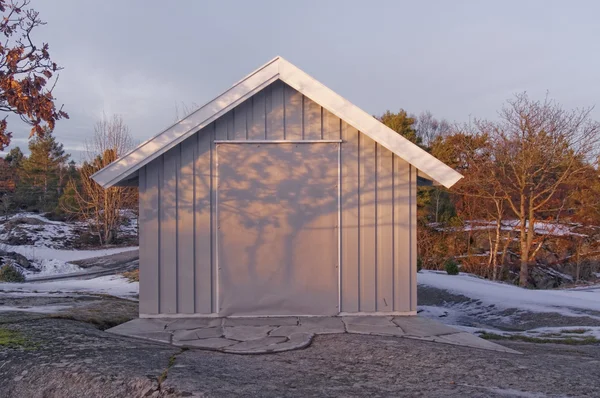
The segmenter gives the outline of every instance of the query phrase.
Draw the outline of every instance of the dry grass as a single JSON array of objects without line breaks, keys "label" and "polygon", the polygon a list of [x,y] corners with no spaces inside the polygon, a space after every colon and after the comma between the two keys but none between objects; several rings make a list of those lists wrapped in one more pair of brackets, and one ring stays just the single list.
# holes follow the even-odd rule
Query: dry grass
[{"label": "dry grass", "polygon": [[139,282],[139,269],[136,269],[136,270],[124,272],[122,275],[127,278],[130,282]]},{"label": "dry grass", "polygon": [[561,338],[560,335],[550,337],[534,337],[516,334],[507,336],[493,333],[484,332],[479,334],[479,337],[488,340],[501,340],[522,341],[532,343],[539,343],[544,344],[551,343],[556,344],[579,345],[599,344],[600,340],[593,336],[587,336],[576,338],[570,336]]}]

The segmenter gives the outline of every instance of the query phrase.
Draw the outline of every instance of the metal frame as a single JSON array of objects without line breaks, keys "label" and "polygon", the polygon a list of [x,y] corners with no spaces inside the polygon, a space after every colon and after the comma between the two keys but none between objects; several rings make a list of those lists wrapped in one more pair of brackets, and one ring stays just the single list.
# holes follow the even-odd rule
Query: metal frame
[{"label": "metal frame", "polygon": [[[336,228],[338,236],[338,259],[337,263],[338,285],[338,302],[337,304],[338,316],[341,312],[342,300],[341,271],[342,269],[341,260],[341,179],[342,175],[341,170],[341,161],[342,139],[336,140],[214,140],[215,152],[214,163],[215,161],[216,184],[215,207],[216,229],[214,238],[216,243],[215,246],[216,251],[215,256],[215,272],[216,276],[215,291],[216,300],[215,313],[218,317],[220,312],[219,291],[220,283],[219,272],[220,268],[219,259],[219,231],[220,227],[219,222],[219,209],[218,205],[219,201],[219,176],[218,172],[219,168],[218,149],[219,144],[300,144],[329,143],[338,144],[337,169],[338,167],[337,180],[337,211],[338,215]],[[238,316],[241,317],[255,317],[253,316]],[[212,313],[207,316],[215,316]],[[309,315],[297,315],[300,316],[311,316]]]},{"label": "metal frame", "polygon": [[214,147],[214,169],[213,171],[215,178],[216,187],[214,187],[215,191],[215,202],[214,204],[215,208],[214,213],[216,230],[212,233],[214,233],[213,239],[215,239],[215,247],[210,249],[216,251],[213,254],[215,259],[214,270],[215,275],[214,282],[214,300],[215,304],[214,308],[217,315],[220,313],[219,286],[220,286],[219,273],[220,266],[219,261],[220,248],[219,243],[219,232],[220,228],[219,219],[219,184],[220,186],[219,170],[218,145],[215,140]]},{"label": "metal frame", "polygon": [[341,168],[341,158],[342,140],[338,140],[341,142],[338,145],[338,179],[337,186],[338,190],[337,194],[338,198],[338,219],[337,223],[338,241],[338,307],[338,315],[342,310],[342,274],[341,276],[342,268],[342,260],[341,256],[342,250],[341,220],[342,216],[341,199],[341,179],[342,175]]}]

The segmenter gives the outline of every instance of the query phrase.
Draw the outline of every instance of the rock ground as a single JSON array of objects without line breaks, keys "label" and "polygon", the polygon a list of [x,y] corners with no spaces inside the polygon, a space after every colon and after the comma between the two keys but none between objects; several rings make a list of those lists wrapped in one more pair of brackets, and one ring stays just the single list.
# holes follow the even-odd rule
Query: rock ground
[{"label": "rock ground", "polygon": [[234,355],[202,350],[184,350],[169,346],[108,334],[84,323],[69,320],[40,318],[26,314],[12,317],[0,327],[20,331],[34,345],[28,349],[0,348],[0,389],[6,397],[97,397],[188,396],[217,397],[249,396],[276,397],[378,396],[477,397],[547,397],[568,396],[573,397],[600,396],[600,384],[597,380],[600,363],[600,346],[573,347],[561,345],[506,342],[501,343],[526,355],[518,355],[390,337],[345,334],[316,336],[310,347],[303,350],[256,356]]},{"label": "rock ground", "polygon": [[492,328],[509,331],[523,331],[543,327],[590,326],[600,326],[600,312],[587,311],[588,316],[567,316],[557,313],[535,313],[513,309],[503,310],[498,309],[493,306],[485,306],[480,301],[429,286],[418,286],[418,305],[426,306],[446,307],[450,309],[457,308],[460,313],[460,318],[456,320],[460,325],[485,328]]},{"label": "rock ground", "polygon": [[[30,343],[26,347],[14,348],[0,345],[0,396],[9,398],[48,397],[158,397],[183,396],[224,397],[234,396],[297,397],[325,396],[524,397],[600,397],[600,345],[577,346],[503,341],[498,343],[524,353],[518,355],[384,336],[368,336],[353,334],[317,335],[306,349],[259,356],[236,355],[182,348],[109,334],[88,323],[56,318],[52,315],[17,312],[0,312],[0,331],[8,329],[20,332]],[[98,316],[110,323],[116,317],[136,316],[137,304],[108,298],[60,298],[76,301],[80,320],[94,323]],[[424,305],[458,305],[471,299],[419,287],[419,304]],[[529,325],[548,326],[565,322],[571,324],[578,319],[544,314],[521,314],[522,319],[530,315]],[[43,298],[35,297],[35,306],[56,297]],[[90,312],[84,309],[92,304]]]}]

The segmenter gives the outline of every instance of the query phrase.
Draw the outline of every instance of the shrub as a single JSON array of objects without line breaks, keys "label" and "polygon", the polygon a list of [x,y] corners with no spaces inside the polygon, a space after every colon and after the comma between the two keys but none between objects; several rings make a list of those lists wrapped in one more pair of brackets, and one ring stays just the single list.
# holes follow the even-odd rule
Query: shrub
[{"label": "shrub", "polygon": [[448,275],[458,275],[459,273],[459,268],[457,262],[452,259],[449,259],[445,261],[444,267]]},{"label": "shrub", "polygon": [[419,255],[417,258],[417,272],[420,272],[422,268],[423,262],[421,257]]},{"label": "shrub", "polygon": [[24,282],[25,278],[22,272],[12,264],[4,264],[0,269],[0,281],[9,282]]}]

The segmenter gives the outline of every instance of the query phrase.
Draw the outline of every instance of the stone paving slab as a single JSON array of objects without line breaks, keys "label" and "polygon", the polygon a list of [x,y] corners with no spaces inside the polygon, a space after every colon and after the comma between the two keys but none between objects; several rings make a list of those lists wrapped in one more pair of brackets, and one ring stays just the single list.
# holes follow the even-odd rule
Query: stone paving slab
[{"label": "stone paving slab", "polygon": [[136,319],[108,330],[112,333],[176,345],[181,347],[198,348],[238,354],[255,354],[279,352],[303,348],[310,344],[314,335],[322,334],[345,333],[391,336],[491,350],[514,353],[518,352],[482,339],[476,336],[429,319],[416,316],[397,317],[385,316],[343,316],[341,317],[283,317],[261,318],[200,318],[164,319]]},{"label": "stone paving slab", "polygon": [[128,322],[121,324],[110,329],[112,333],[128,335],[136,331],[152,332],[154,331],[159,332],[165,330],[169,323],[169,321],[164,319],[155,319],[137,318]]},{"label": "stone paving slab", "polygon": [[400,327],[404,332],[405,334],[413,336],[434,336],[455,333],[459,330],[443,324],[429,319],[416,316],[404,316],[402,317],[397,317],[393,318],[393,323]]},{"label": "stone paving slab", "polygon": [[311,333],[312,329],[308,327],[300,326],[281,326],[272,330],[269,334],[269,336],[278,337],[285,337],[295,333]]},{"label": "stone paving slab", "polygon": [[190,341],[184,341],[174,342],[173,344],[177,346],[191,348],[209,349],[214,350],[218,350],[239,343],[239,341],[230,340],[225,338],[208,338],[206,339],[201,339]]},{"label": "stone paving slab", "polygon": [[175,330],[173,334],[173,340],[182,341],[201,339],[223,337],[223,331],[221,327],[215,327],[213,328],[202,328],[187,330]]},{"label": "stone paving slab", "polygon": [[222,326],[223,318],[182,318],[180,319],[173,319],[168,322],[166,329],[169,330],[184,330],[201,328]]},{"label": "stone paving slab", "polygon": [[329,333],[343,333],[345,330],[345,326],[340,317],[303,317],[299,319],[299,325],[309,328],[316,329],[320,330],[320,334]]},{"label": "stone paving slab", "polygon": [[171,333],[167,332],[138,332],[135,334],[131,335],[131,336],[140,338],[148,340],[155,341],[163,343],[171,343],[172,336]]},{"label": "stone paving slab", "polygon": [[273,330],[276,326],[244,326],[240,325],[238,326],[224,327],[224,336],[229,339],[243,341],[251,340],[255,340],[267,337],[269,332]]},{"label": "stone paving slab", "polygon": [[293,350],[300,349],[304,348],[311,344],[314,335],[310,333],[297,332],[289,335],[288,340],[284,342],[276,344],[276,345],[271,347],[273,353],[277,352],[281,352]]},{"label": "stone paving slab", "polygon": [[466,332],[456,332],[458,333],[448,334],[440,336],[415,336],[405,335],[402,337],[409,339],[424,341],[462,346],[480,349],[511,353],[514,354],[522,354],[519,352],[511,349],[488,341]]},{"label": "stone paving slab", "polygon": [[266,317],[258,318],[243,317],[239,318],[224,318],[223,325],[227,327],[234,326],[292,326],[298,325],[298,317]]},{"label": "stone paving slab", "polygon": [[294,333],[323,334],[334,334],[345,333],[345,326],[341,319],[336,317],[308,317],[304,318],[299,318],[299,326],[289,326],[285,325],[276,328],[269,333],[270,336],[288,336]]},{"label": "stone paving slab", "polygon": [[341,319],[346,325],[350,324],[359,325],[370,325],[389,326],[393,326],[392,317],[384,316],[342,316]]},{"label": "stone paving slab", "polygon": [[358,324],[350,323],[346,325],[347,333],[365,334],[370,335],[381,335],[402,336],[405,334],[402,329],[392,324],[388,325],[374,325]]},{"label": "stone paving slab", "polygon": [[269,347],[281,343],[288,341],[287,337],[271,337],[271,336],[262,338],[253,340],[244,341],[234,345],[227,347],[223,350],[224,352],[241,353],[253,353],[270,352]]},{"label": "stone paving slab", "polygon": [[520,354],[519,352],[511,349],[478,337],[466,332],[462,332],[446,335],[436,336],[436,341],[450,344],[490,350]]}]

